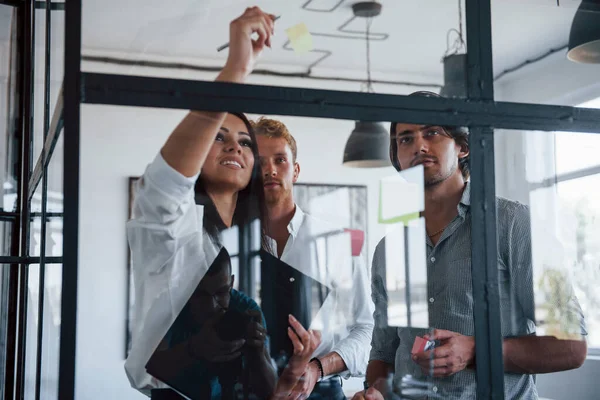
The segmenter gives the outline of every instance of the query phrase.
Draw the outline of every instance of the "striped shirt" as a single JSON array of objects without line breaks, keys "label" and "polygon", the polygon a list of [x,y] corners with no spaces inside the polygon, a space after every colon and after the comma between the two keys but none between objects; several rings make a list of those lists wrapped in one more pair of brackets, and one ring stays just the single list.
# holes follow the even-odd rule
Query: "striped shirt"
[{"label": "striped shirt", "polygon": [[[447,330],[474,337],[473,299],[471,269],[471,236],[470,183],[467,182],[458,209],[458,216],[446,227],[435,247],[427,236],[427,281],[429,325],[434,328]],[[520,336],[535,334],[535,308],[533,288],[533,271],[531,257],[531,230],[529,210],[524,204],[497,197],[498,274],[502,331],[503,337]],[[418,365],[411,358],[411,349],[416,336],[421,336],[428,332],[424,329],[387,327],[387,298],[385,278],[386,262],[385,237],[378,245],[375,251],[372,268],[372,294],[376,309],[374,313],[375,325],[372,341],[371,360],[380,360],[395,366],[393,386],[397,392],[408,375],[415,379],[429,384],[429,396],[433,398],[456,399],[474,399],[476,395],[476,378],[474,369],[466,369],[446,378],[434,378],[425,376]],[[505,398],[510,399],[538,399],[533,375],[505,373]],[[568,310],[575,317],[582,334],[586,334],[582,312],[575,297],[571,295]]]}]

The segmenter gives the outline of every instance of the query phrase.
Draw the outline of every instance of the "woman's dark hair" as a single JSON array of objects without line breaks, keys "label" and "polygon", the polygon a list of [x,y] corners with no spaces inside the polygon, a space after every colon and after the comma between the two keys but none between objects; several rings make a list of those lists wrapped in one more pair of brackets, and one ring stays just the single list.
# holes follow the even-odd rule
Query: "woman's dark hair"
[{"label": "woman's dark hair", "polygon": [[[469,133],[467,128],[465,127],[441,126],[447,136],[451,138],[460,146],[469,149]],[[397,171],[401,170],[399,162],[397,158],[397,143],[395,139],[397,122],[392,122],[390,126],[390,160]],[[459,167],[464,179],[468,179],[470,175],[469,160],[469,154],[466,157],[459,159]],[[423,91],[419,91],[411,94],[408,96],[423,97],[435,97],[439,98],[443,97],[433,92]]]},{"label": "woman's dark hair", "polygon": [[[264,248],[268,249],[270,246],[266,238],[267,234],[268,220],[261,169],[259,159],[258,148],[256,138],[251,124],[246,116],[241,113],[230,112],[229,114],[233,115],[240,119],[244,123],[251,138],[252,143],[251,147],[254,158],[254,163],[249,184],[239,192],[232,222],[232,226],[237,225],[240,229],[240,235],[242,227],[246,229],[251,229],[250,225],[252,221],[258,219],[261,224],[261,243]],[[208,195],[202,177],[201,173],[195,186],[196,203],[204,205],[204,210],[203,227],[214,240],[219,242],[219,233],[227,228],[225,224],[222,220],[213,202]]]}]

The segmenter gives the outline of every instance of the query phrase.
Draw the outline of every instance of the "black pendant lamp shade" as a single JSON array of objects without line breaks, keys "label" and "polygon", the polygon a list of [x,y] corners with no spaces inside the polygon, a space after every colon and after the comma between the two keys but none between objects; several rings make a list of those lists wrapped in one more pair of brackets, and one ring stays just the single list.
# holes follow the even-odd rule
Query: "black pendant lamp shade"
[{"label": "black pendant lamp shade", "polygon": [[574,17],[571,27],[567,57],[570,60],[575,62],[596,64],[600,63],[600,0],[583,0],[578,9]]},{"label": "black pendant lamp shade", "polygon": [[444,85],[440,92],[440,96],[451,98],[467,98],[467,89],[466,85],[467,79],[467,54],[454,54],[444,57],[443,61],[444,71]]},{"label": "black pendant lamp shade", "polygon": [[343,161],[343,166],[362,168],[375,168],[386,167],[391,165],[389,154],[390,137],[389,132],[381,123],[356,121],[355,128],[352,132],[345,146]]}]

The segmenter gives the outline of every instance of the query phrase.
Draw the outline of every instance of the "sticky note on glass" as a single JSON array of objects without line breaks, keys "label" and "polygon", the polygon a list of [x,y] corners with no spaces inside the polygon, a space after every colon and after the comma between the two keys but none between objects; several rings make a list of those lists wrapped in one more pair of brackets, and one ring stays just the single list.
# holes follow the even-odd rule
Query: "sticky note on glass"
[{"label": "sticky note on glass", "polygon": [[296,53],[303,53],[310,52],[313,48],[313,41],[312,36],[308,30],[307,26],[303,23],[300,23],[285,30],[287,36],[290,41],[292,47]]},{"label": "sticky note on glass", "polygon": [[404,170],[392,176],[381,179],[380,183],[379,206],[379,223],[384,224],[393,224],[402,223],[406,225],[411,221],[419,218],[419,213],[424,210],[424,170],[422,164],[418,166]]}]

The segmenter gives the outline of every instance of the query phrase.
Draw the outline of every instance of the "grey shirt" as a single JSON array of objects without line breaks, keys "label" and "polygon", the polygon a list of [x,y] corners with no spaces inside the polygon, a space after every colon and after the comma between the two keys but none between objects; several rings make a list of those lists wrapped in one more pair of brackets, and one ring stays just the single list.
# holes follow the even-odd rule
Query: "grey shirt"
[{"label": "grey shirt", "polygon": [[[458,216],[445,228],[436,246],[427,238],[427,282],[429,323],[431,327],[453,331],[465,335],[474,336],[473,300],[471,270],[471,234],[470,183],[467,183],[458,208]],[[503,337],[530,335],[535,333],[535,311],[531,254],[531,230],[529,210],[525,205],[501,198],[497,198],[498,273],[502,331]],[[371,360],[380,360],[395,366],[393,386],[399,389],[403,377],[410,375],[416,379],[430,384],[431,391],[445,399],[474,399],[476,395],[476,378],[474,369],[467,369],[445,378],[433,378],[425,376],[418,365],[411,358],[411,349],[416,336],[421,336],[428,332],[424,329],[387,327],[387,298],[385,278],[386,264],[385,237],[378,245],[375,251],[372,268],[372,295],[375,306],[375,327],[372,339]],[[510,399],[538,399],[533,375],[505,373],[505,398]],[[581,333],[586,334],[582,313],[575,297],[571,296],[568,308],[580,322]]]}]

